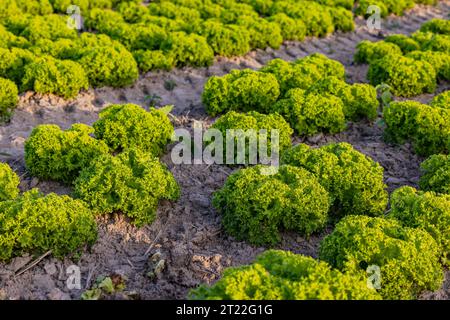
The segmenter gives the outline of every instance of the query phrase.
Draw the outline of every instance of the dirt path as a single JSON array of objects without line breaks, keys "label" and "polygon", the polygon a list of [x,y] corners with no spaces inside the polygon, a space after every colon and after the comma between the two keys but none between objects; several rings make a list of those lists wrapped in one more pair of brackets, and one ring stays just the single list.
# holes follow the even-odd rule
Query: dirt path
[{"label": "dirt path", "polygon": [[[127,290],[134,291],[143,299],[185,298],[187,291],[198,284],[218,279],[223,269],[229,266],[248,263],[265,248],[251,246],[243,242],[237,242],[222,232],[219,215],[213,209],[210,201],[212,193],[221,187],[232,169],[223,166],[189,165],[173,166],[168,153],[162,160],[168,165],[182,187],[183,195],[177,203],[161,203],[159,210],[159,217],[153,225],[138,229],[133,227],[118,216],[99,218],[99,239],[90,252],[84,253],[78,261],[67,259],[60,261],[48,256],[31,270],[19,276],[13,276],[16,272],[32,261],[33,257],[25,256],[15,259],[8,264],[0,264],[0,298],[50,299],[77,298],[99,275],[123,274],[127,279]],[[39,124],[55,123],[66,129],[75,122],[91,124],[97,119],[99,111],[106,105],[112,103],[134,103],[148,107],[147,96],[159,97],[158,105],[173,104],[177,126],[191,127],[194,120],[203,122],[207,126],[213,121],[206,116],[201,103],[201,91],[208,76],[222,75],[235,68],[258,68],[273,58],[293,60],[315,52],[321,52],[332,58],[340,61],[346,66],[350,82],[365,82],[367,67],[352,65],[352,57],[357,43],[363,39],[376,40],[380,35],[369,33],[363,21],[358,21],[357,30],[353,33],[333,35],[324,39],[309,39],[301,43],[287,43],[278,50],[267,49],[253,52],[242,58],[229,59],[219,58],[212,67],[199,69],[188,68],[166,72],[150,73],[144,76],[132,87],[116,90],[105,88],[82,93],[75,100],[65,101],[56,97],[26,93],[21,97],[20,104],[10,123],[0,127],[0,161],[7,161],[21,174],[23,191],[37,186],[44,192],[70,193],[70,189],[57,183],[41,181],[27,177],[23,165],[23,144],[33,127]],[[344,141],[352,143],[357,149],[378,161],[385,169],[385,179],[390,191],[403,184],[416,185],[419,173],[418,166],[422,159],[412,153],[410,146],[389,146],[382,141],[382,130],[375,124],[362,122],[350,125],[345,132],[335,135],[319,135],[305,139],[296,138],[295,142],[303,141],[311,145],[321,145],[329,142]],[[403,17],[392,17],[383,22],[383,34],[413,32],[425,21],[435,17],[448,17],[450,10],[450,1],[445,0],[437,7],[417,7]],[[318,243],[329,230],[306,240],[293,234],[285,234],[281,244],[277,247],[313,256],[317,255]],[[167,266],[160,278],[152,281],[145,275],[150,269],[148,257],[159,251]],[[81,272],[83,289],[79,290],[68,290],[66,286],[66,268],[73,264],[79,265]],[[438,293],[425,294],[424,298],[450,298],[450,278]],[[415,98],[421,101],[428,102],[433,95],[426,95]],[[438,92],[448,89],[450,85],[446,83],[439,86]]]}]

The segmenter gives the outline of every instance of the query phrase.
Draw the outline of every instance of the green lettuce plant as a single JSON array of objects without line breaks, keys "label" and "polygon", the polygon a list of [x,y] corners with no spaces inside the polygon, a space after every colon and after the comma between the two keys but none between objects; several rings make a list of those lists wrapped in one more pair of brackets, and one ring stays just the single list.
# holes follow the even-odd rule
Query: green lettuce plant
[{"label": "green lettuce plant", "polygon": [[431,235],[441,247],[443,262],[448,264],[450,260],[450,194],[437,194],[433,192],[426,192],[418,191],[411,187],[405,186],[394,191],[391,196],[391,209],[389,216],[402,222],[404,226],[423,229]]},{"label": "green lettuce plant", "polygon": [[386,140],[390,142],[399,143],[404,143],[410,140],[417,154],[427,156],[438,153],[444,153],[449,151],[448,137],[450,136],[450,109],[430,106],[414,101],[402,101],[392,103],[383,110],[383,116],[386,127],[384,134]]},{"label": "green lettuce plant", "polygon": [[66,17],[54,14],[41,16],[39,15],[34,15],[25,20],[23,27],[24,28],[19,35],[24,37],[32,42],[34,42],[40,39],[45,39],[56,40],[62,38],[75,39],[77,36],[77,29],[72,29],[67,27],[67,19]]},{"label": "green lettuce plant", "polygon": [[26,252],[37,254],[42,254],[50,250],[56,257],[61,258],[65,255],[74,253],[86,244],[93,244],[97,238],[97,228],[93,213],[82,201],[73,199],[67,196],[60,196],[53,193],[44,196],[36,188],[25,193],[17,199],[0,202],[0,260],[9,260]]},{"label": "green lettuce plant", "polygon": [[423,61],[427,62],[432,65],[435,70],[437,74],[438,79],[450,80],[450,55],[442,52],[428,51],[412,51],[405,56],[416,60]]},{"label": "green lettuce plant", "polygon": [[311,135],[320,132],[324,132],[335,133],[343,131],[346,127],[344,111],[344,105],[341,99],[329,94],[306,93],[301,89],[292,89],[286,94],[284,99],[280,99],[278,102],[271,106],[270,112],[275,112],[281,114],[292,126],[299,135]]},{"label": "green lettuce plant", "polygon": [[393,93],[398,96],[409,97],[425,93],[432,93],[436,88],[436,71],[431,64],[425,61],[419,61],[399,55],[391,54],[377,60],[370,64],[367,76],[371,84],[374,85],[385,83],[390,86]]},{"label": "green lettuce plant", "polygon": [[137,149],[130,149],[116,156],[105,154],[94,159],[91,164],[83,169],[74,184],[74,192],[75,196],[86,202],[95,212],[106,213],[121,212],[132,220],[132,223],[139,226],[152,223],[156,217],[156,211],[159,201],[164,199],[175,200],[180,196],[180,189],[175,179],[169,170],[154,157]]},{"label": "green lettuce plant", "polygon": [[274,75],[278,81],[280,89],[281,96],[285,95],[290,89],[307,89],[318,80],[322,77],[322,75],[318,68],[313,64],[296,64],[285,61],[281,59],[275,59],[270,61],[267,65],[260,69],[260,72],[268,73]]},{"label": "green lettuce plant", "polygon": [[[67,13],[67,8],[71,5],[75,5],[79,7],[81,12],[83,13],[88,11],[90,7],[90,3],[95,4],[96,1],[88,0],[50,0],[50,1],[55,12],[63,13]],[[106,0],[102,0],[100,1],[104,1]]]},{"label": "green lettuce plant", "polygon": [[420,229],[404,227],[394,219],[386,219],[378,217],[358,216],[347,216],[338,223],[334,231],[320,243],[319,258],[327,262],[333,267],[342,271],[367,277],[368,268],[372,267],[379,268],[378,278],[380,287],[377,291],[384,299],[416,299],[421,292],[428,290],[433,291],[438,289],[443,281],[443,272],[440,262],[440,251],[439,246],[429,233]]},{"label": "green lettuce plant", "polygon": [[88,78],[91,85],[96,87],[109,86],[117,88],[133,84],[139,75],[137,64],[132,54],[121,45],[113,44],[115,45],[100,47],[96,47],[85,53],[79,62],[85,70]]},{"label": "green lettuce plant", "polygon": [[11,113],[16,107],[18,103],[18,89],[14,82],[4,78],[0,78],[0,120],[8,118]]},{"label": "green lettuce plant", "polygon": [[200,19],[200,13],[195,9],[189,8],[185,6],[178,5],[168,1],[162,1],[158,3],[149,3],[148,8],[150,14],[158,16],[162,16],[173,19],[180,19],[188,23],[192,23]]},{"label": "green lettuce plant", "polygon": [[312,174],[303,169],[290,166],[280,166],[276,174],[267,174],[268,167],[260,165],[240,170],[228,177],[223,188],[214,194],[213,203],[214,207],[222,213],[222,222],[227,233],[233,236],[238,240],[246,240],[253,244],[260,245],[274,245],[280,241],[279,232],[281,228],[298,232],[300,234],[306,236],[323,229],[327,221],[327,214],[329,207],[329,195]]},{"label": "green lettuce plant", "polygon": [[[337,61],[332,60],[321,54],[313,54],[291,63],[278,59],[273,60],[259,71],[247,69],[241,70],[233,70],[227,75],[220,77],[216,76],[210,77],[205,85],[202,96],[202,100],[208,113],[213,116],[230,110],[249,111],[253,110],[264,113],[272,112],[274,103],[279,99],[283,97],[290,89],[307,89],[317,81],[328,76],[335,76],[339,79],[345,79],[345,69],[343,65]],[[335,104],[339,102],[334,101],[329,104]],[[314,108],[322,108],[319,106],[314,106]]]},{"label": "green lettuce plant", "polygon": [[[420,44],[416,42],[416,41],[408,36],[401,34],[395,34],[388,36],[383,40],[388,43],[392,43],[398,46],[404,54],[405,54],[412,51],[420,50]],[[394,53],[398,53],[398,50],[397,52]]]},{"label": "green lettuce plant", "polygon": [[354,58],[355,62],[360,63],[371,63],[386,56],[391,55],[402,55],[402,50],[394,41],[390,42],[382,42],[384,41],[377,42],[373,42],[364,40],[357,44],[356,51]]},{"label": "green lettuce plant", "polygon": [[298,19],[294,19],[290,17],[284,13],[279,13],[268,17],[267,20],[276,23],[280,26],[281,34],[284,40],[299,41],[305,40],[306,32],[306,25],[302,20]]},{"label": "green lettuce plant", "polygon": [[175,32],[170,34],[166,40],[161,45],[161,50],[168,53],[169,56],[173,59],[175,66],[180,67],[186,66],[201,67],[208,66],[213,63],[214,55],[214,51],[208,44],[205,37],[194,34],[187,34],[183,32]]},{"label": "green lettuce plant", "polygon": [[450,24],[449,20],[442,19],[438,19],[434,18],[426,22],[421,25],[420,30],[422,32],[429,32],[437,34],[441,34],[450,35]]},{"label": "green lettuce plant", "polygon": [[443,52],[447,54],[450,54],[450,35],[436,34],[432,34],[427,40],[422,42],[421,45],[421,49],[427,51],[427,50]]},{"label": "green lettuce plant", "polygon": [[330,14],[333,18],[333,23],[335,30],[338,30],[344,32],[349,32],[354,30],[355,28],[354,17],[352,11],[342,7],[332,7],[330,8],[326,8],[330,13]]},{"label": "green lettuce plant", "polygon": [[232,25],[226,25],[217,21],[207,20],[199,26],[198,33],[206,38],[208,43],[214,51],[215,54],[228,57],[243,55],[250,51],[250,34],[248,30],[242,26]]},{"label": "green lettuce plant", "polygon": [[19,191],[18,187],[20,182],[17,174],[10,168],[8,164],[4,163],[0,163],[0,202],[17,198]]},{"label": "green lettuce plant", "polygon": [[367,18],[369,17],[377,11],[373,10],[368,12],[369,5],[370,6],[376,5],[379,9],[378,13],[379,13],[381,18],[384,18],[388,16],[389,12],[389,10],[385,1],[377,0],[359,0],[355,9],[355,15],[360,16]]},{"label": "green lettuce plant", "polygon": [[32,90],[39,93],[47,94],[51,93],[67,99],[76,97],[81,89],[88,89],[89,85],[85,71],[81,65],[75,62],[67,60],[61,60],[55,59],[49,56],[44,56],[31,63],[26,65],[24,69],[24,75],[20,89],[23,91]]},{"label": "green lettuce plant", "polygon": [[277,79],[271,74],[246,69],[244,70],[234,70],[230,73],[222,77],[218,77],[214,76],[208,79],[202,95],[202,100],[206,107],[208,114],[215,115],[230,110],[249,111],[254,110],[260,112],[265,112],[269,106],[276,102],[280,94],[280,88]]},{"label": "green lettuce plant", "polygon": [[312,148],[304,144],[297,145],[285,152],[282,156],[282,163],[304,168],[313,173],[318,179],[321,185],[329,192],[332,199],[332,212],[339,216],[354,214],[377,216],[383,214],[387,206],[388,196],[385,185],[383,181],[383,168],[375,161],[354,149],[349,143],[336,143],[324,146],[320,148]]},{"label": "green lettuce plant", "polygon": [[250,46],[255,49],[259,48],[263,49],[269,47],[276,49],[278,49],[282,43],[283,39],[280,26],[276,23],[271,22],[259,17],[242,16],[238,19],[237,23],[245,29],[249,31],[250,41]]},{"label": "green lettuce plant", "polygon": [[113,151],[121,151],[130,148],[138,148],[155,156],[159,156],[164,150],[166,146],[171,140],[174,133],[174,129],[166,113],[162,110],[152,109],[148,112],[138,105],[130,104],[123,105],[111,105],[101,111],[98,119],[93,125],[95,132],[95,136],[105,142]]},{"label": "green lettuce plant", "polygon": [[90,136],[94,131],[94,129],[84,124],[74,124],[70,129],[63,131],[56,125],[40,125],[34,128],[29,137],[25,143],[25,161],[28,172],[32,175],[44,179],[49,179],[63,182],[68,184],[73,182],[78,176],[80,171],[87,166],[97,157],[108,152],[108,146],[102,141],[94,139]]},{"label": "green lettuce plant", "polygon": [[373,121],[377,116],[378,106],[379,108],[379,102],[377,98],[377,92],[375,88],[368,84],[358,83],[350,85],[336,77],[333,76],[324,78],[318,81],[307,90],[309,92],[313,92],[317,94],[331,94],[341,99],[343,103],[343,109],[346,119],[354,121],[360,120],[362,118],[366,118]]},{"label": "green lettuce plant", "polygon": [[446,194],[450,194],[450,156],[442,154],[437,154],[431,156],[424,161],[420,166],[421,172],[421,176],[419,181],[419,185],[422,190],[431,191],[438,193]]},{"label": "green lettuce plant", "polygon": [[0,77],[8,79],[15,82],[19,87],[21,83],[25,73],[25,66],[35,61],[37,57],[33,53],[29,51],[24,49],[16,48],[8,49],[0,48]]},{"label": "green lettuce plant", "polygon": [[133,55],[137,63],[138,67],[141,72],[145,72],[157,70],[167,70],[167,71],[171,70],[173,66],[173,62],[171,58],[166,56],[163,51],[159,50],[138,50],[133,52]]},{"label": "green lettuce plant", "polygon": [[25,13],[30,13],[36,15],[47,15],[53,13],[53,8],[50,1],[48,0],[15,0],[19,8]]},{"label": "green lettuce plant", "polygon": [[294,64],[299,65],[313,65],[317,68],[321,75],[321,77],[325,77],[334,76],[340,79],[345,80],[345,68],[343,64],[338,61],[329,58],[323,54],[315,53],[294,61]]},{"label": "green lettuce plant", "polygon": [[271,16],[278,13],[284,13],[295,19],[302,20],[306,27],[306,35],[311,36],[322,37],[332,33],[335,29],[333,17],[329,10],[317,2],[309,1],[305,2],[281,1],[275,1],[269,11]]},{"label": "green lettuce plant", "polygon": [[447,90],[435,96],[432,100],[430,104],[432,107],[436,107],[440,108],[449,109],[450,107],[450,90]]},{"label": "green lettuce plant", "polygon": [[[250,142],[251,138],[246,135],[248,130],[253,130],[255,133],[256,147],[260,150],[259,146],[261,141],[260,130],[266,130],[266,138],[263,138],[263,142],[266,143],[267,152],[270,157],[270,153],[272,146],[272,131],[277,130],[279,135],[278,142],[278,152],[291,147],[291,137],[293,130],[283,118],[283,117],[277,114],[272,114],[266,115],[253,111],[246,113],[240,113],[233,111],[231,111],[217,119],[217,121],[210,127],[219,130],[223,134],[224,148],[224,156],[231,146],[228,145],[227,136],[231,130],[234,130],[235,137],[232,142],[237,145],[239,140],[245,141],[245,156],[242,162],[249,163]],[[237,160],[238,155],[236,154],[235,160]]]}]

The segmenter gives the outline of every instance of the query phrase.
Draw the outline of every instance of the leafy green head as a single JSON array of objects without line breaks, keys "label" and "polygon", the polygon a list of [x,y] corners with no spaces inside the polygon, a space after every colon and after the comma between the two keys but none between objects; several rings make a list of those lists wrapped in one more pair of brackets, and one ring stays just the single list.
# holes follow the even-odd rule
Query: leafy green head
[{"label": "leafy green head", "polygon": [[96,138],[103,140],[113,151],[121,151],[130,148],[139,148],[155,156],[161,155],[167,144],[171,141],[174,131],[174,129],[165,111],[152,108],[148,112],[138,105],[130,104],[123,105],[111,105],[101,111],[99,115],[99,119],[93,125]]},{"label": "leafy green head", "polygon": [[420,167],[421,171],[421,176],[419,181],[419,185],[422,190],[431,191],[438,193],[446,194],[450,194],[450,156],[442,154],[437,154],[431,156],[423,162]]},{"label": "leafy green head", "polygon": [[7,79],[0,78],[0,122],[5,119],[9,118],[9,117],[12,112],[16,107],[18,103],[18,89],[15,83]]},{"label": "leafy green head", "polygon": [[109,148],[105,143],[90,136],[94,132],[93,128],[83,124],[74,124],[70,129],[63,131],[56,125],[40,125],[34,128],[30,136],[25,143],[25,160],[26,168],[32,176],[59,181],[70,184],[78,177],[80,171],[91,163],[96,157],[109,152]]},{"label": "leafy green head", "polygon": [[97,228],[93,213],[83,201],[73,199],[68,196],[60,196],[52,193],[45,196],[34,189],[13,200],[0,202],[0,225],[2,225],[2,232],[0,236],[0,260],[8,260],[15,256],[19,256],[26,252],[31,253],[42,254],[50,250],[56,257],[61,258],[65,255],[74,253],[86,244],[93,244],[97,238]]},{"label": "leafy green head", "polygon": [[412,187],[404,186],[394,191],[391,196],[391,209],[389,216],[402,222],[404,226],[423,229],[429,233],[436,241],[440,246],[444,263],[450,263],[450,194],[439,194],[432,192],[428,192],[418,191]]},{"label": "leafy green head", "polygon": [[151,224],[156,217],[156,210],[161,199],[176,200],[180,194],[179,186],[170,171],[154,157],[138,149],[129,149],[116,156],[106,154],[97,158],[88,166],[83,169],[74,184],[74,195],[83,200],[97,213],[106,213],[121,212],[132,220],[135,225]]}]

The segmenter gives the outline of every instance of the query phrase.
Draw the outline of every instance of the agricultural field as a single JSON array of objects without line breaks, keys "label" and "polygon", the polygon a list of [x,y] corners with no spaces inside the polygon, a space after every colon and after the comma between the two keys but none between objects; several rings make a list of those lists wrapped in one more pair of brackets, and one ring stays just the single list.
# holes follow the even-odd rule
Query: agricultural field
[{"label": "agricultural field", "polygon": [[[0,300],[157,300],[161,299],[292,300],[322,299],[341,300],[450,300],[450,0],[416,0],[315,0],[307,1],[285,0],[0,0]],[[255,132],[253,148],[270,150],[272,156],[252,155],[252,139],[241,132]],[[229,139],[230,131],[239,133]]]}]

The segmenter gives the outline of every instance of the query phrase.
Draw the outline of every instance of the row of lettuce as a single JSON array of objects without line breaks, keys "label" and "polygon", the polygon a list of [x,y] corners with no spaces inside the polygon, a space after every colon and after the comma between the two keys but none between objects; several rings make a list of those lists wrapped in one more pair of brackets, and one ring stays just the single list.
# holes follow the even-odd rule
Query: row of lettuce
[{"label": "row of lettuce", "polygon": [[358,120],[365,117],[371,120],[376,118],[379,104],[375,88],[367,84],[356,84],[350,85],[345,82],[345,69],[342,64],[323,55],[316,53],[293,62],[289,62],[279,59],[274,59],[258,71],[248,69],[240,70],[234,70],[222,77],[214,76],[208,79],[202,95],[202,100],[208,114],[213,116],[230,111],[254,111],[266,114],[276,113],[283,116],[298,135],[306,135],[322,132],[336,133],[345,130],[347,120]]},{"label": "row of lettuce", "polygon": [[[268,175],[264,165],[239,170],[228,178],[223,188],[214,194],[213,205],[221,213],[224,230],[235,238],[255,245],[274,246],[281,241],[281,232],[289,230],[307,237],[322,230],[331,223],[337,222],[334,231],[321,242],[318,260],[284,251],[270,250],[263,253],[250,265],[226,269],[221,279],[212,286],[203,285],[189,293],[191,299],[416,299],[422,292],[438,290],[444,281],[443,270],[449,266],[450,250],[450,155],[450,90],[435,96],[429,105],[413,101],[390,102],[383,105],[381,112],[385,125],[384,135],[387,142],[400,143],[411,142],[416,153],[430,157],[421,164],[420,191],[408,186],[396,189],[390,196],[390,208],[381,166],[346,143],[330,144],[317,149],[301,144],[291,147],[290,134],[310,135],[319,132],[333,133],[345,130],[346,122],[365,118],[372,120],[377,117],[379,105],[375,88],[369,85],[345,83],[345,71],[342,65],[321,55],[315,54],[291,63],[276,59],[258,71],[232,71],[228,76],[210,78],[205,87],[202,99],[210,116],[224,113],[213,126],[222,130],[247,128],[272,130],[276,129],[280,132],[279,145],[282,152],[281,166],[276,174]],[[377,291],[367,284],[371,268],[379,268]],[[441,23],[434,21],[428,26]]]},{"label": "row of lettuce", "polygon": [[[409,187],[404,187],[395,191],[392,196],[392,213],[385,217],[376,217],[349,215],[336,224],[334,231],[320,242],[318,260],[302,255],[280,250],[268,250],[257,257],[253,263],[249,265],[226,269],[221,279],[212,286],[203,285],[189,293],[190,299],[266,299],[270,300],[281,299],[295,300],[314,299],[360,300],[395,299],[416,299],[424,292],[435,291],[441,287],[444,280],[443,263],[440,257],[443,249],[438,241],[445,237],[448,244],[450,195],[438,195],[431,192],[419,192]],[[376,278],[370,279],[373,274]]]},{"label": "row of lettuce", "polygon": [[[215,54],[227,56],[242,55],[255,48],[279,47],[283,40],[301,40],[307,35],[316,36],[325,35],[335,30],[335,24],[329,10],[337,10],[333,16],[345,15],[342,19],[353,29],[352,12],[340,7],[333,8],[314,2],[305,2],[301,5],[291,2],[272,4],[276,8],[269,16],[262,18],[252,5],[259,7],[257,3],[248,4],[232,1],[159,1],[144,5],[140,1],[96,0],[87,1],[43,0],[22,1],[7,0],[0,10],[0,40],[0,76],[15,82],[21,91],[32,90],[41,93],[52,93],[67,98],[75,97],[79,91],[90,86],[96,87],[103,86],[121,87],[132,84],[138,78],[139,70],[167,69],[188,65],[198,67],[212,64]],[[81,34],[75,29],[68,27],[68,15],[63,15],[71,4],[80,8],[85,28]],[[295,12],[286,14],[291,7],[296,8]]]},{"label": "row of lettuce", "polygon": [[[444,154],[430,156],[421,166],[420,191],[410,187],[402,187],[392,192],[389,213],[385,215],[389,197],[383,179],[383,167],[346,143],[330,144],[317,149],[301,144],[292,147],[290,137],[293,131],[280,115],[251,112],[244,114],[232,111],[217,120],[212,126],[224,132],[231,128],[286,130],[288,136],[279,138],[282,151],[281,165],[275,173],[267,175],[266,167],[259,165],[242,169],[229,176],[223,187],[214,194],[213,204],[222,215],[223,230],[237,239],[256,245],[275,246],[280,240],[280,231],[291,230],[304,237],[319,232],[331,223],[337,223],[334,232],[323,240],[320,249],[320,261],[286,252],[268,251],[258,258],[254,264],[227,270],[223,278],[213,287],[203,286],[190,292],[191,299],[415,299],[422,291],[438,289],[443,280],[443,266],[448,265],[450,250],[450,157]],[[25,162],[29,175],[62,182],[73,186],[73,196],[44,195],[35,189],[19,194],[19,177],[5,164],[0,164],[0,259],[6,260],[26,252],[40,253],[50,250],[59,258],[96,241],[97,231],[95,219],[96,214],[121,212],[137,225],[152,223],[160,199],[176,200],[180,193],[177,183],[165,166],[158,161],[172,135],[173,128],[166,114],[161,110],[145,111],[136,105],[112,105],[101,112],[99,120],[92,126],[77,124],[64,131],[54,125],[42,125],[35,128],[25,144]],[[367,266],[378,266],[381,273],[381,288],[375,291],[366,286]]]},{"label": "row of lettuce", "polygon": [[120,212],[129,217],[134,224],[141,225],[150,223],[155,219],[158,203],[161,199],[176,200],[180,194],[180,189],[172,174],[158,159],[172,137],[174,129],[167,116],[163,111],[153,109],[148,112],[136,105],[112,105],[101,112],[99,120],[92,127],[82,124],[74,124],[70,129],[63,131],[56,125],[40,125],[33,130],[25,145],[25,159],[27,171],[33,176],[43,179],[58,181],[74,187],[72,197],[53,194],[44,195],[35,189],[20,194],[18,187],[20,182],[18,177],[6,163],[0,165],[0,260],[7,260],[24,252],[44,252],[50,249],[55,256],[60,257],[74,252],[85,244],[93,244],[97,236],[95,214]]},{"label": "row of lettuce", "polygon": [[354,57],[355,63],[369,63],[368,80],[374,85],[385,83],[391,86],[394,94],[398,96],[409,97],[425,93],[433,93],[438,82],[443,80],[450,81],[450,20],[432,19],[422,25],[420,29],[410,36],[399,34],[389,35],[384,40],[376,42],[363,41],[358,44],[356,53]]},{"label": "row of lettuce", "polygon": [[[349,31],[354,29],[352,9],[355,4],[353,0],[301,1],[272,1],[250,0],[243,1],[191,0],[156,1],[146,5],[137,0],[4,0],[0,9],[0,78],[8,79],[16,83],[19,92],[30,90],[41,93],[51,93],[67,98],[75,97],[83,88],[104,86],[121,87],[132,84],[139,77],[139,70],[144,72],[157,69],[169,69],[188,65],[196,67],[211,65],[215,55],[230,56],[242,55],[255,48],[278,48],[284,40],[301,40],[306,36],[324,36],[336,30]],[[383,12],[401,13],[414,5],[414,1],[392,1],[378,2]],[[68,14],[79,14],[75,11],[67,11],[72,4],[80,8],[85,28],[81,34],[75,29],[68,27]],[[356,13],[364,13],[371,1],[358,1]],[[0,117],[7,115],[3,104],[0,108]],[[416,3],[434,4],[435,1],[423,0]]]},{"label": "row of lettuce", "polygon": [[[366,119],[373,121],[381,111],[385,123],[385,140],[397,143],[411,142],[416,152],[421,155],[427,156],[439,153],[448,153],[450,149],[450,93],[447,91],[435,96],[429,105],[413,101],[399,101],[388,104],[381,110],[376,88],[368,84],[349,84],[345,82],[345,69],[343,65],[320,54],[313,54],[293,62],[275,59],[258,71],[246,69],[233,71],[225,76],[209,78],[205,85],[202,97],[207,113],[213,116],[225,113],[224,120],[229,118],[239,124],[235,128],[247,128],[244,114],[237,112],[247,112],[250,117],[256,114],[274,115],[282,119],[275,127],[281,132],[280,145],[282,147],[289,143],[293,128],[296,134],[303,136],[319,133],[337,133],[345,130],[348,122]],[[287,129],[284,120],[292,129]],[[228,120],[225,125],[230,126]]]}]

